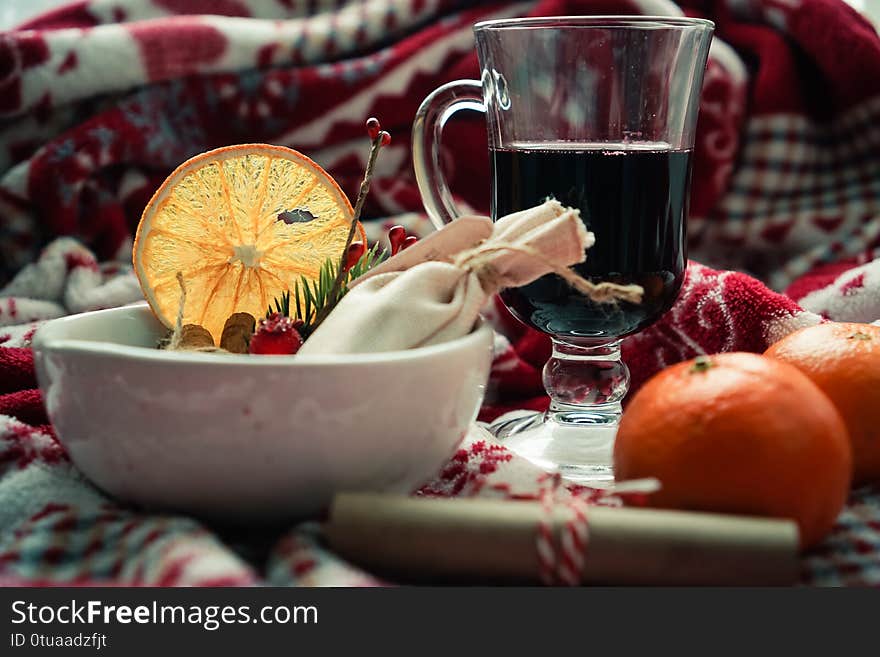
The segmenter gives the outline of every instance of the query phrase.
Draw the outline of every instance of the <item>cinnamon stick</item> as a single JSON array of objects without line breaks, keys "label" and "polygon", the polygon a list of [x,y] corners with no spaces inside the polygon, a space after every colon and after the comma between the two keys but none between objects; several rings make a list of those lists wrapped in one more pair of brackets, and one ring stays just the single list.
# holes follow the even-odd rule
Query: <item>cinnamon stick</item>
[{"label": "cinnamon stick", "polygon": [[181,331],[180,340],[177,349],[183,350],[190,349],[198,349],[216,347],[211,333],[202,326],[195,324],[187,324],[182,327]]},{"label": "cinnamon stick", "polygon": [[[339,494],[334,500],[323,532],[331,548],[348,560],[404,580],[443,578],[539,582],[539,567],[536,532],[547,511],[539,502],[472,499],[432,499],[370,494]],[[791,521],[715,514],[597,506],[588,508],[588,536],[580,579],[582,583],[673,585],[787,585],[795,582],[798,574],[798,537],[796,525]],[[552,526],[558,538],[570,516],[570,509],[559,504],[551,509]]]},{"label": "cinnamon stick", "polygon": [[255,318],[247,312],[240,312],[234,313],[226,320],[221,336],[220,347],[228,352],[238,354],[244,354],[248,353],[250,339],[254,332],[255,324]]}]

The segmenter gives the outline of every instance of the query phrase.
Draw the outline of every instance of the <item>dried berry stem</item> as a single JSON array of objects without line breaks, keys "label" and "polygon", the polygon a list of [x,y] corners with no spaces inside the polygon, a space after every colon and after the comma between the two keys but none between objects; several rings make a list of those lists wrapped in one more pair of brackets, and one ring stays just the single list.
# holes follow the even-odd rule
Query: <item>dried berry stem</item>
[{"label": "dried berry stem", "polygon": [[381,148],[388,143],[385,132],[379,132],[371,141],[371,149],[363,180],[361,183],[348,236],[345,245],[342,250],[335,278],[326,304],[317,312],[314,320],[310,326],[312,332],[316,329],[333,309],[340,298],[343,285],[347,274],[346,263],[349,248],[354,239],[362,210],[371,185],[376,159]]}]

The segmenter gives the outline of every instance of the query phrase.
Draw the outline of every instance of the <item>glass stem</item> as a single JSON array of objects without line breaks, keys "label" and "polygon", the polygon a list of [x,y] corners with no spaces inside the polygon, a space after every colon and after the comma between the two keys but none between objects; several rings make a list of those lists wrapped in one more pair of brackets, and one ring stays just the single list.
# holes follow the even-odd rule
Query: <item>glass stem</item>
[{"label": "glass stem", "polygon": [[621,402],[629,388],[629,369],[621,359],[620,340],[598,346],[584,347],[566,343],[553,338],[553,353],[543,369],[543,382],[551,401],[547,419],[563,424],[592,425],[616,424],[619,420],[622,410]]}]

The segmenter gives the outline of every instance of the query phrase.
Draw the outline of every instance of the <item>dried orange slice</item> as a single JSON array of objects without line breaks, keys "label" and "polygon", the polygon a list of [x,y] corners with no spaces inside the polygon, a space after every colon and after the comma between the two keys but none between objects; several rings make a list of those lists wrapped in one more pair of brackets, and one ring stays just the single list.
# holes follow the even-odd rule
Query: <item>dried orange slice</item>
[{"label": "dried orange slice", "polygon": [[[247,144],[220,148],[195,156],[178,167],[159,188],[144,210],[133,245],[133,265],[146,298],[157,317],[169,328],[176,322],[181,293],[176,275],[181,271],[187,292],[183,322],[203,325],[218,343],[225,320],[234,312],[247,312],[260,318],[275,297],[292,288],[301,276],[315,281],[326,258],[339,259],[349,232],[353,211],[351,204],[332,177],[313,161],[293,149],[263,144]],[[366,240],[360,225],[357,239]]]}]

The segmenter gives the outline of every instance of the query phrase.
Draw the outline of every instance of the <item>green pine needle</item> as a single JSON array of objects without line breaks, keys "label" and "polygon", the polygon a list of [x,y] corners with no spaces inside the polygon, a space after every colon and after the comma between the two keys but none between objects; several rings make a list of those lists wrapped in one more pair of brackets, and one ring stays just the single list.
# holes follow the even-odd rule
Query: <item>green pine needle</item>
[{"label": "green pine needle", "polygon": [[284,316],[290,316],[290,299],[291,295],[289,290],[282,293],[280,300],[276,298],[273,300],[265,314],[267,318],[275,312]]}]

